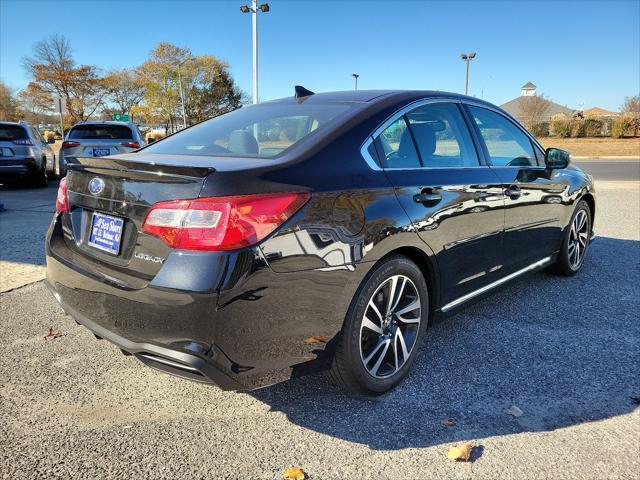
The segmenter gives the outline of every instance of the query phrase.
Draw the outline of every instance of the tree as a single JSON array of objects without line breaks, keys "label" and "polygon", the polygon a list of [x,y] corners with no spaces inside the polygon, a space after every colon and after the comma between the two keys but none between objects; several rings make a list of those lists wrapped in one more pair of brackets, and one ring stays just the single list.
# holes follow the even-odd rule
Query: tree
[{"label": "tree", "polygon": [[0,120],[11,121],[16,121],[21,117],[19,109],[19,103],[13,92],[4,82],[0,81]]},{"label": "tree", "polygon": [[636,95],[637,96],[625,97],[624,103],[621,108],[621,112],[625,115],[633,118],[633,125],[632,127],[634,136],[638,136],[638,132],[640,127],[640,96]]},{"label": "tree", "polygon": [[520,97],[520,116],[525,127],[530,130],[534,128],[536,125],[544,120],[545,113],[549,107],[551,103],[543,94],[538,95]]},{"label": "tree", "polygon": [[42,115],[51,112],[53,105],[53,98],[49,92],[37,83],[30,82],[25,90],[20,91],[19,94],[20,99],[24,108],[31,116],[30,121],[36,125],[40,124]]},{"label": "tree", "polygon": [[24,67],[33,76],[34,82],[51,94],[65,99],[67,108],[72,121],[85,121],[101,106],[106,92],[102,81],[99,77],[97,67],[88,65],[77,66],[72,56],[72,50],[68,39],[61,35],[55,34],[35,44],[33,50],[33,56],[24,59]]},{"label": "tree", "polygon": [[132,113],[132,109],[140,103],[144,96],[144,85],[140,77],[134,70],[126,69],[111,71],[105,77],[103,81],[108,97],[117,107],[120,113]]}]

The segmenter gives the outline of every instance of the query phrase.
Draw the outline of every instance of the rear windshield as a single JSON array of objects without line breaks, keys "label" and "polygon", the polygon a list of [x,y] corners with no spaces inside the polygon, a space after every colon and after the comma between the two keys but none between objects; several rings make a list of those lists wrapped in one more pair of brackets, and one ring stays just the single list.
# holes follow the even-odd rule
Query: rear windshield
[{"label": "rear windshield", "polygon": [[321,130],[345,114],[353,106],[348,104],[270,104],[266,104],[244,107],[201,123],[158,142],[146,148],[149,153],[268,158],[274,157],[312,133]]},{"label": "rear windshield", "polygon": [[131,129],[128,127],[123,125],[97,124],[75,125],[69,133],[69,139],[132,139],[133,137]]},{"label": "rear windshield", "polygon": [[0,141],[11,141],[21,139],[28,139],[28,135],[25,129],[21,127],[16,125],[12,125],[0,124]]}]

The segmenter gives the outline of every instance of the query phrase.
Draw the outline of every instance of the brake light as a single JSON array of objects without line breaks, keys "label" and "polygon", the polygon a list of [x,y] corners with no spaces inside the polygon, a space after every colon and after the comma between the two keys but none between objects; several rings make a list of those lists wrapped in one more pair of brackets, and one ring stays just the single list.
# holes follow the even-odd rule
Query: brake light
[{"label": "brake light", "polygon": [[137,149],[141,147],[140,146],[138,142],[133,141],[131,142],[124,142],[120,144],[125,147]]},{"label": "brake light", "polygon": [[310,193],[284,193],[202,198],[198,199],[160,202],[152,206],[145,218],[142,228],[143,232],[160,237],[172,248],[194,250],[232,250],[253,245],[264,239],[302,207],[310,197]]},{"label": "brake light", "polygon": [[71,148],[79,146],[80,144],[79,142],[71,141],[64,141],[62,144],[61,148],[63,149],[66,148]]},{"label": "brake light", "polygon": [[34,145],[32,141],[29,139],[14,139],[13,142],[15,145],[28,146],[32,146]]},{"label": "brake light", "polygon": [[69,212],[70,210],[69,206],[68,199],[67,178],[65,177],[60,180],[56,201],[56,213]]}]

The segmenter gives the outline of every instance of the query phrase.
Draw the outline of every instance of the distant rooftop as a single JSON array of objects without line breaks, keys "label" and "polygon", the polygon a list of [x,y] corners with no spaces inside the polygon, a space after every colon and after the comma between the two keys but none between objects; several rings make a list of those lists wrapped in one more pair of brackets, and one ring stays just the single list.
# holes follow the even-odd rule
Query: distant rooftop
[{"label": "distant rooftop", "polygon": [[521,87],[521,89],[536,89],[537,87],[536,85],[531,82],[527,82],[526,84]]}]

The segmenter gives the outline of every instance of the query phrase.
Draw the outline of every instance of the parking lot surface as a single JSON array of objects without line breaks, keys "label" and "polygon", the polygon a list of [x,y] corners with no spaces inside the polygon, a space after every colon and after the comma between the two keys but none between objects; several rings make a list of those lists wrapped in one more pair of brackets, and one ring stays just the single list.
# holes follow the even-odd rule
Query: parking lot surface
[{"label": "parking lot surface", "polygon": [[[382,478],[424,479],[429,478],[638,478],[640,425],[640,322],[640,192],[636,181],[618,182],[607,180],[598,185],[597,240],[591,245],[585,265],[577,276],[567,279],[540,272],[522,279],[431,329],[411,375],[395,391],[374,399],[349,397],[317,374],[252,392],[232,393],[158,373],[95,337],[64,314],[41,282],[0,294],[0,476],[7,478],[63,477],[68,478],[279,478],[288,465],[301,466],[311,479]],[[451,463],[447,458],[448,447],[469,440],[476,442],[471,463]],[[11,253],[20,262],[39,262],[41,257]],[[49,327],[62,334],[59,338],[44,340]],[[523,413],[516,417],[504,412],[515,404]],[[2,226],[2,251],[8,237]],[[453,426],[440,423],[450,416]]]}]

